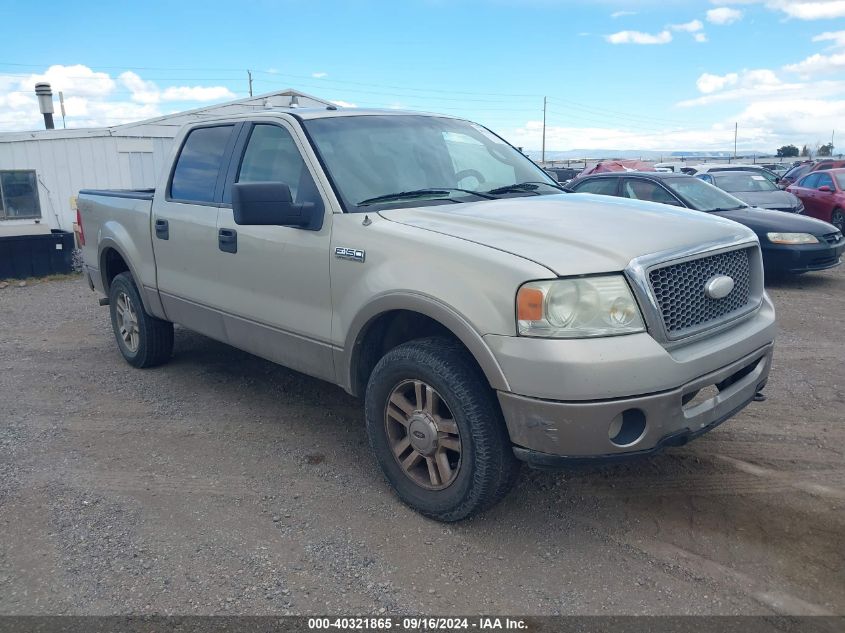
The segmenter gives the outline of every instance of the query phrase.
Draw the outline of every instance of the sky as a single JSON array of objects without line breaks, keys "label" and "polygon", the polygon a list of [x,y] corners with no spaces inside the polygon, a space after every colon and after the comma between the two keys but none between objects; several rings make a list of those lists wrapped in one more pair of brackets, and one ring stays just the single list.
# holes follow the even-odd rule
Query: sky
[{"label": "sky", "polygon": [[57,126],[62,126],[57,91],[64,92],[67,128],[115,125],[248,96],[247,70],[252,70],[254,94],[291,87],[351,107],[396,108],[446,113],[478,121],[527,151],[542,148],[543,102],[546,97],[546,150],[600,149],[670,151],[732,151],[736,123],[738,151],[772,151],[784,144],[815,146],[829,142],[835,127],[845,148],[845,0],[308,0],[173,1],[40,3],[0,0],[7,26],[0,44],[0,132],[43,128],[33,90],[36,81],[50,81],[54,90]]}]

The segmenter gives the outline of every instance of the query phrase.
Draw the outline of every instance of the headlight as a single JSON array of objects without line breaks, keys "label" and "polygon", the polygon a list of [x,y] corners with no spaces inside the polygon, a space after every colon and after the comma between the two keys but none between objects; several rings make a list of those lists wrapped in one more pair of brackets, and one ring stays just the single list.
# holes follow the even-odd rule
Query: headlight
[{"label": "headlight", "polygon": [[611,336],[645,331],[644,323],[639,309],[625,279],[621,274],[582,278],[528,282],[519,289],[517,296],[518,331],[520,335],[553,338],[577,338]]},{"label": "headlight", "polygon": [[778,244],[813,244],[818,243],[818,239],[813,235],[806,233],[796,233],[772,232],[766,234],[770,242]]}]

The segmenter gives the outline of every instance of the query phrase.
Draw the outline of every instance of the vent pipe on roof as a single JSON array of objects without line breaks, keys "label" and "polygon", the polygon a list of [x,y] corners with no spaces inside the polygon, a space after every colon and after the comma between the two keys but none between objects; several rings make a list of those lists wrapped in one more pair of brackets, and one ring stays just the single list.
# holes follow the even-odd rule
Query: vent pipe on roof
[{"label": "vent pipe on roof", "polygon": [[46,129],[50,130],[54,129],[53,112],[54,112],[51,85],[45,82],[35,84],[35,92],[38,98],[40,112],[43,114]]},{"label": "vent pipe on roof", "polygon": [[294,94],[294,95],[291,96],[289,107],[292,108],[296,108],[300,105],[298,100],[298,96]]}]

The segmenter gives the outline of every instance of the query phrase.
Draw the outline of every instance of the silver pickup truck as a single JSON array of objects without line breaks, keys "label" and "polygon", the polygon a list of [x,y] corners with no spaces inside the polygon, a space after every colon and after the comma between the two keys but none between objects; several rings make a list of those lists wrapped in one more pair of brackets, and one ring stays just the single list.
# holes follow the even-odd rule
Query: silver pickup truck
[{"label": "silver pickup truck", "polygon": [[173,157],[154,191],[80,191],[79,201],[85,270],[91,288],[105,295],[119,351],[130,364],[141,369],[165,363],[172,354],[174,323],[336,385],[364,399],[367,434],[380,467],[400,498],[426,515],[445,521],[459,520],[492,505],[510,489],[521,462],[540,468],[647,454],[684,443],[723,422],[751,402],[767,382],[776,324],[773,307],[764,290],[760,248],[755,234],[737,223],[674,207],[584,194],[568,194],[525,156],[481,125],[445,116],[329,107],[325,109],[276,109],[188,125],[175,140]]}]

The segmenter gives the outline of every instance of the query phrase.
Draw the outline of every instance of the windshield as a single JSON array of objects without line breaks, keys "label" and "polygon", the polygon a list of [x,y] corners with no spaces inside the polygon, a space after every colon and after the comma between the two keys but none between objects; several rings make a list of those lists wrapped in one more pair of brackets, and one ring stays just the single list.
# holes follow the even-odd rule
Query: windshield
[{"label": "windshield", "polygon": [[719,188],[729,192],[750,192],[773,191],[777,190],[777,187],[762,175],[749,173],[735,172],[737,173],[722,173],[714,175],[715,183]]},{"label": "windshield", "polygon": [[[501,195],[539,195],[560,193],[557,183],[526,157],[483,127],[466,121],[432,116],[410,115],[361,115],[306,120],[304,124],[347,211],[372,211],[373,205],[418,206],[423,199],[426,204],[445,204],[480,200]],[[495,190],[523,183],[532,183],[519,188],[500,191]]]},{"label": "windshield", "polygon": [[706,212],[742,208],[747,207],[745,203],[716,187],[694,177],[680,177],[676,178],[667,178],[663,181],[669,188],[688,202],[693,209]]}]

